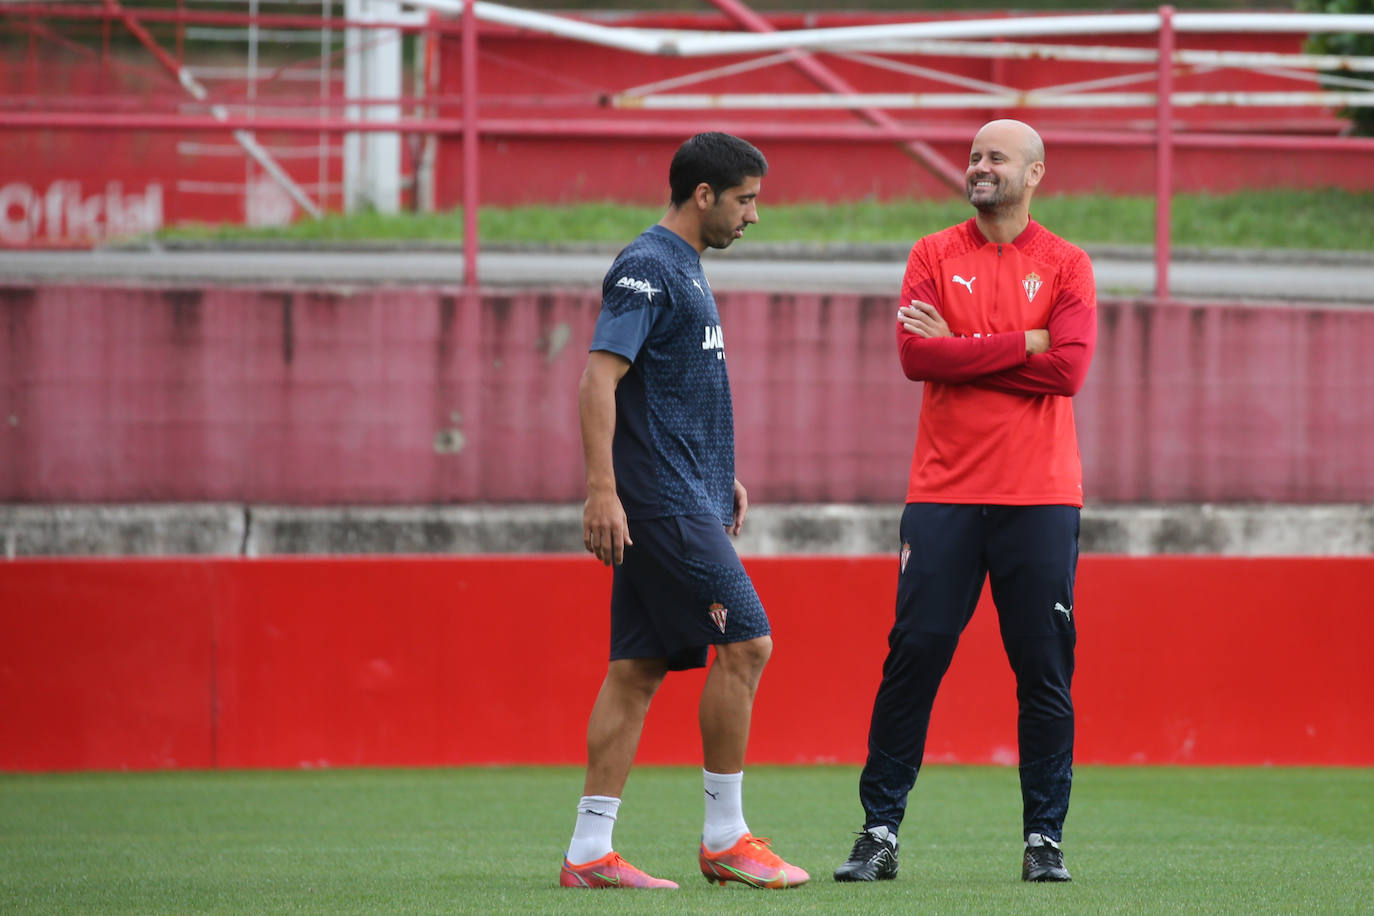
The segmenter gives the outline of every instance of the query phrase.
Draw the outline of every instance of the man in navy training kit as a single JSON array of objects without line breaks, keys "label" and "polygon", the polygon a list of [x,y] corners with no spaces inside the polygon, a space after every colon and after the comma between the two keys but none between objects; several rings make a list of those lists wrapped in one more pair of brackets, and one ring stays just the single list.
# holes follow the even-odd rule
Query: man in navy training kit
[{"label": "man in navy training kit", "polygon": [[768,840],[751,835],[742,812],[742,773],[755,691],[772,648],[769,620],[726,532],[739,534],[748,507],[746,491],[734,476],[733,416],[720,318],[698,256],[708,247],[725,249],[758,219],[756,200],[768,164],[757,148],[729,134],[703,132],[678,148],[670,167],[671,205],[660,221],[621,251],[603,282],[602,305],[579,390],[579,409],[588,491],[584,512],[584,544],[601,562],[612,567],[610,663],[588,721],[588,768],[574,831],[560,874],[561,887],[678,888],[629,864],[613,849],[612,832],[650,702],[669,671],[705,667],[710,645],[716,649],[700,698],[699,717],[704,763],[705,816],[697,865],[710,882],[738,881],[752,887],[787,888],[807,882],[809,874],[773,853]]},{"label": "man in navy training kit", "polygon": [[837,882],[892,879],[897,873],[897,833],[923,757],[933,700],[988,579],[1004,647],[1017,681],[1019,770],[1023,808],[1022,880],[1070,881],[1059,845],[1071,795],[1074,718],[1070,692],[1076,637],[1073,595],[1083,488],[1071,399],[1085,379],[1096,340],[1096,290],[1088,255],[1029,218],[1030,200],[1045,171],[1043,143],[1034,129],[1017,120],[996,120],[982,126],[972,142],[965,186],[975,217],[917,241],[908,259],[896,329],[900,363],[909,380],[925,382],[902,524],[896,611],[870,725],[867,757],[858,789],[866,820],[848,859],[833,873]]}]

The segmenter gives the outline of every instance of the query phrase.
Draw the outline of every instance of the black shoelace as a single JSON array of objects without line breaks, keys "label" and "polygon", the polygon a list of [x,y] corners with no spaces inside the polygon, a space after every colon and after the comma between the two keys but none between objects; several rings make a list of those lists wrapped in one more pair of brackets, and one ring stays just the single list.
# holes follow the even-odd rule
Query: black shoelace
[{"label": "black shoelace", "polygon": [[859,837],[850,856],[851,860],[861,859],[865,861],[870,861],[876,858],[884,851],[891,851],[892,847],[889,843],[866,831],[859,832]]},{"label": "black shoelace", "polygon": [[1037,868],[1063,868],[1063,857],[1060,849],[1047,845],[1035,847],[1028,847],[1028,853]]}]

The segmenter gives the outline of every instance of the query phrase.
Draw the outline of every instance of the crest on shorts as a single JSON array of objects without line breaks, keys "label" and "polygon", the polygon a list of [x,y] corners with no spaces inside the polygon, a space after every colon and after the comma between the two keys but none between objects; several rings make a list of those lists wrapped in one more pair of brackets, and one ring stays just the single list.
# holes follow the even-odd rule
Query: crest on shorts
[{"label": "crest on shorts", "polygon": [[900,553],[900,572],[904,573],[910,557],[911,551],[911,546],[908,541],[902,545]]},{"label": "crest on shorts", "polygon": [[1023,287],[1027,296],[1028,302],[1032,302],[1039,290],[1043,284],[1042,279],[1034,272],[1030,272],[1023,280]]},{"label": "crest on shorts", "polygon": [[720,602],[712,602],[708,608],[708,613],[712,620],[721,632],[725,634],[726,628],[726,622],[728,611]]}]

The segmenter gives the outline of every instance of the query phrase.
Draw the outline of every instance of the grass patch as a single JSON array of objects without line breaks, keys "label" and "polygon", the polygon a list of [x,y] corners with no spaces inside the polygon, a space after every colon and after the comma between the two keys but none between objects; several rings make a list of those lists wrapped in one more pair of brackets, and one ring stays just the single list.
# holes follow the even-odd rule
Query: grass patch
[{"label": "grass patch", "polygon": [[571,830],[583,773],[577,767],[0,775],[0,912],[56,914],[347,913],[827,913],[916,911],[950,913],[1365,913],[1374,894],[1374,769],[1080,767],[1064,848],[1076,881],[1064,886],[1026,886],[1019,881],[1020,804],[1014,768],[932,766],[923,771],[905,828],[899,879],[870,886],[836,885],[828,875],[846,854],[859,820],[856,767],[759,767],[750,768],[745,797],[751,827],[814,876],[810,886],[784,892],[710,888],[697,872],[694,851],[701,820],[699,769],[642,767],[631,778],[616,835],[618,848],[639,865],[683,884],[679,892],[645,893],[567,891],[555,887],[558,862]]},{"label": "grass patch", "polygon": [[[1308,191],[1282,190],[1221,194],[1179,194],[1172,201],[1173,244],[1205,248],[1313,249],[1374,251],[1374,193],[1328,189]],[[749,231],[750,240],[777,243],[910,243],[922,235],[967,218],[973,212],[962,198],[932,200],[775,205],[763,204],[760,223]],[[484,243],[625,243],[662,216],[663,207],[605,203],[480,209],[479,232]],[[459,242],[463,234],[462,208],[441,213],[385,215],[371,212],[302,220],[286,227],[267,229],[192,226],[169,228],[159,238],[211,241],[280,240],[323,242],[393,241]],[[1036,218],[1059,234],[1080,244],[1153,244],[1154,232],[1153,198],[1098,195],[1049,195],[1036,199],[1033,209]]]}]

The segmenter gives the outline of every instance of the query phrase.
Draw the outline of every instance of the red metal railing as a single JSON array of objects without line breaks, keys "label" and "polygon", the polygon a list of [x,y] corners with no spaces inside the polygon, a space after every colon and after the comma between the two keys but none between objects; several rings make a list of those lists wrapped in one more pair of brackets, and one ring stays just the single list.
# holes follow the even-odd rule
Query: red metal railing
[{"label": "red metal railing", "polygon": [[1172,22],[1173,7],[1165,5],[1159,9],[1161,20],[1159,32],[1156,126],[1155,255],[1155,298],[1166,302],[1169,298],[1168,276],[1171,251],[1171,202],[1173,183],[1173,167],[1172,112],[1174,34]]},{"label": "red metal railing", "polygon": [[[239,136],[270,132],[340,135],[367,131],[461,137],[461,195],[464,206],[464,277],[470,288],[477,285],[478,207],[482,176],[479,152],[482,141],[501,138],[630,139],[682,137],[684,120],[602,116],[554,117],[485,117],[479,112],[478,74],[479,28],[473,0],[465,0],[457,22],[432,15],[422,22],[382,23],[327,17],[131,8],[106,0],[101,5],[15,4],[0,8],[0,19],[29,24],[33,35],[43,20],[58,19],[122,23],[186,87],[185,71],[173,55],[161,48],[145,24],[252,25],[275,28],[391,28],[411,34],[458,36],[461,50],[461,106],[458,118],[432,114],[392,121],[360,120],[337,116],[306,117],[239,114],[228,99],[211,114],[196,113],[194,104],[185,112],[134,112],[102,101],[103,110],[32,109],[36,99],[0,101],[0,130],[229,131]],[[1174,184],[1174,153],[1182,149],[1208,149],[1374,153],[1374,139],[1330,136],[1229,133],[1218,131],[1175,132],[1172,99],[1175,78],[1173,8],[1160,7],[1154,126],[1140,130],[1052,128],[1041,131],[1047,142],[1058,145],[1155,149],[1155,298],[1169,299],[1170,199]],[[963,143],[969,138],[968,127],[950,124],[902,124],[881,110],[854,106],[868,124],[813,120],[711,120],[712,126],[762,139],[853,144],[900,144],[947,184],[955,183],[959,173],[930,149],[931,142]],[[798,55],[793,63],[822,87],[844,93],[850,84],[810,55]],[[752,31],[767,31],[771,26],[738,0],[710,0],[713,4]],[[438,89],[427,65],[426,90]],[[270,102],[258,100],[254,111],[270,110]],[[203,110],[211,100],[192,91]],[[347,105],[360,105],[368,100],[348,99]],[[407,97],[401,103],[413,105],[419,99]]]}]

